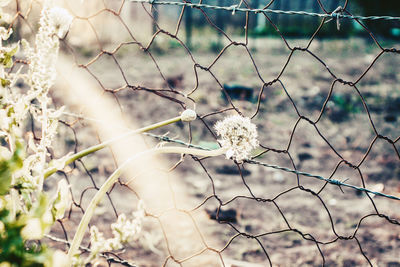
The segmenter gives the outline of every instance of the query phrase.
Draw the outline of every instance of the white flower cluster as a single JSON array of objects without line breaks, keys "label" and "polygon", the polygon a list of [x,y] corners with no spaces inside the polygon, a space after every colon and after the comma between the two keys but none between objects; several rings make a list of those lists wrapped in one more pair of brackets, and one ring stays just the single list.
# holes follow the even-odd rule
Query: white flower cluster
[{"label": "white flower cluster", "polygon": [[[28,73],[25,78],[30,86],[30,89],[24,99],[25,109],[29,108],[30,112],[41,125],[42,131],[40,142],[36,144],[31,137],[29,147],[34,153],[28,157],[24,166],[24,170],[27,175],[23,175],[25,183],[29,183],[41,190],[43,182],[42,175],[46,167],[47,148],[51,146],[54,138],[57,132],[58,121],[63,109],[53,110],[48,107],[52,100],[46,95],[54,83],[56,76],[56,62],[58,57],[59,45],[59,38],[64,37],[69,28],[72,21],[72,16],[64,9],[57,7],[51,7],[50,1],[46,1],[41,13],[38,32],[35,38],[35,45],[32,49],[27,42],[23,42],[30,63]],[[39,108],[29,104],[33,99],[37,99],[40,106]],[[28,170],[31,170],[30,175]]]},{"label": "white flower cluster", "polygon": [[68,31],[73,18],[65,9],[58,7],[52,7],[45,5],[42,10],[41,17],[39,23],[40,27],[35,40],[35,49],[29,49],[30,53],[28,55],[30,62],[29,76],[33,89],[43,93],[47,92],[53,84],[56,76],[56,71],[55,66],[58,55],[59,43],[59,38],[63,38]]},{"label": "white flower cluster", "polygon": [[91,250],[90,254],[87,259],[84,260],[80,259],[76,260],[74,264],[76,266],[85,266],[85,264],[94,262],[98,259],[99,253],[122,249],[125,244],[130,244],[133,242],[138,240],[141,234],[142,228],[142,224],[145,216],[144,203],[140,200],[138,204],[137,211],[132,213],[132,219],[128,219],[125,214],[120,214],[117,219],[115,223],[111,224],[112,234],[113,232],[113,237],[107,240],[95,225],[90,228],[90,236]]},{"label": "white flower cluster", "polygon": [[140,233],[142,228],[142,222],[145,214],[144,213],[144,209],[139,207],[138,211],[133,214],[134,218],[134,219],[131,220],[127,219],[126,215],[122,214],[118,217],[117,222],[112,224],[111,226],[114,237],[116,239],[120,241],[120,243],[130,243],[138,239]]},{"label": "white flower cluster", "polygon": [[[8,168],[9,173],[4,178],[11,177],[9,183],[0,183],[6,192],[0,196],[0,209],[6,209],[10,211],[10,220],[14,220],[16,224],[23,226],[21,233],[22,240],[41,239],[44,234],[48,233],[55,220],[62,218],[69,201],[69,193],[67,184],[61,180],[56,196],[50,202],[47,195],[42,190],[43,179],[36,179],[46,168],[48,156],[47,148],[51,146],[57,130],[57,123],[62,111],[47,108],[51,100],[47,94],[55,79],[56,73],[55,66],[58,55],[59,43],[58,38],[65,34],[72,19],[67,18],[68,11],[61,11],[57,8],[50,8],[47,0],[41,14],[38,34],[36,35],[34,48],[30,48],[26,41],[22,41],[29,64],[28,73],[22,73],[22,68],[16,71],[4,71],[14,66],[13,58],[19,52],[20,42],[12,44],[8,47],[3,47],[2,42],[8,39],[12,33],[11,29],[0,26],[0,135],[7,144],[7,148],[3,145],[0,155],[2,161],[7,161],[19,167]],[[41,127],[41,141],[34,140],[31,133],[28,142],[28,148],[25,147],[25,138],[26,124],[28,111],[32,113],[37,122],[36,126]],[[67,261],[55,263],[55,259],[61,260],[62,256],[67,257],[63,252],[56,251],[51,259],[46,259],[45,266],[69,266]],[[11,0],[0,0],[0,19],[1,25],[6,24],[11,16],[3,12],[3,8],[9,4]],[[18,79],[23,79],[30,88],[27,92],[19,90],[15,85]],[[18,155],[18,160],[9,159],[9,155]],[[32,102],[39,103],[35,107]],[[43,254],[39,257],[48,257]]]},{"label": "white flower cluster", "polygon": [[259,143],[257,139],[258,135],[257,132],[256,125],[251,122],[250,118],[239,116],[241,115],[234,115],[227,117],[223,121],[218,121],[215,125],[215,129],[220,137],[221,137],[220,142],[223,148],[227,149],[226,156],[227,158],[231,158],[239,162],[243,162],[243,160],[250,158],[250,153],[253,149],[257,147]]},{"label": "white flower cluster", "polygon": [[26,224],[22,230],[21,233],[24,238],[28,240],[32,240],[41,239],[50,229],[50,227],[56,219],[57,220],[62,219],[67,208],[71,201],[69,191],[69,187],[66,180],[59,180],[57,192],[51,203],[48,202],[47,197],[41,196],[31,209],[30,212],[32,216],[28,219]]}]

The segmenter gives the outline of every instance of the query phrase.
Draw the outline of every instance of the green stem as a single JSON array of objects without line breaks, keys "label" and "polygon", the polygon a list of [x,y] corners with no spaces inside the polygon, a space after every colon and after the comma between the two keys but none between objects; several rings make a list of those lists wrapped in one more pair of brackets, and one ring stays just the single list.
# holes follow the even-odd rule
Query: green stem
[{"label": "green stem", "polygon": [[[102,149],[116,141],[120,140],[130,135],[135,134],[146,132],[169,124],[177,122],[181,120],[181,116],[180,116],[160,122],[138,129],[131,131],[128,132],[122,135],[112,139],[104,142],[85,149],[70,156],[66,159],[64,166],[65,166],[79,159],[95,152]],[[50,167],[45,171],[44,175],[44,179],[48,178],[50,176],[59,170],[57,167],[53,166],[54,167]]]},{"label": "green stem", "polygon": [[161,147],[147,150],[139,153],[132,157],[127,160],[113,172],[92,199],[83,216],[81,220],[67,255],[71,261],[72,257],[77,253],[85,232],[99,202],[101,201],[108,190],[110,189],[120,176],[123,170],[128,164],[134,160],[147,155],[152,154],[165,154],[170,153],[185,154],[189,154],[197,156],[208,157],[212,157],[221,155],[225,153],[227,149],[223,148],[212,150],[204,150],[191,148],[179,147]]}]

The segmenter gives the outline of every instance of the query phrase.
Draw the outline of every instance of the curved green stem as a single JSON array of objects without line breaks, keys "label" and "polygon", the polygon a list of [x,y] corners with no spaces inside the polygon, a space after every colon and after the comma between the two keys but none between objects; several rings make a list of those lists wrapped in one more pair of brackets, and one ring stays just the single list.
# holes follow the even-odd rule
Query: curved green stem
[{"label": "curved green stem", "polygon": [[[160,122],[138,129],[131,131],[128,132],[122,135],[112,139],[85,149],[70,156],[66,159],[64,166],[65,166],[83,157],[102,149],[116,141],[120,140],[130,135],[135,134],[146,132],[166,125],[177,122],[181,120],[181,116],[180,116]],[[50,176],[59,170],[56,166],[52,166],[45,171],[44,175],[44,179],[48,178]]]},{"label": "curved green stem", "polygon": [[77,253],[85,232],[97,206],[104,196],[109,189],[110,189],[120,176],[124,168],[130,163],[134,160],[147,155],[152,154],[165,154],[170,153],[185,154],[189,154],[197,156],[208,157],[212,157],[221,155],[225,153],[227,149],[223,148],[212,150],[204,150],[191,148],[179,147],[161,147],[147,150],[137,154],[127,160],[113,172],[92,199],[83,216],[81,220],[67,255],[71,261],[72,257]]}]

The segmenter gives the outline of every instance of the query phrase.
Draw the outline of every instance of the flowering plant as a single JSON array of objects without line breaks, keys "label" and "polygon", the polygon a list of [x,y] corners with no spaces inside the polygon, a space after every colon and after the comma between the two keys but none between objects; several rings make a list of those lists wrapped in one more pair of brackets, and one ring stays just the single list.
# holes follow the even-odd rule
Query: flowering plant
[{"label": "flowering plant", "polygon": [[227,159],[232,158],[238,162],[241,162],[246,159],[249,159],[251,151],[258,146],[257,134],[256,127],[250,120],[250,118],[240,116],[240,115],[227,116],[224,120],[216,122],[215,127],[217,134],[221,137],[220,141],[223,147],[227,149],[226,154]]},{"label": "flowering plant", "polygon": [[[121,174],[122,170],[132,161],[149,154],[165,154],[169,153],[188,154],[209,157],[218,156],[226,153],[227,157],[240,162],[250,157],[250,151],[258,145],[256,128],[249,119],[238,116],[231,116],[215,125],[217,132],[221,137],[222,148],[211,151],[184,147],[166,147],[160,146],[135,155],[120,166],[106,181],[91,201],[79,225],[67,255],[60,251],[53,251],[34,241],[42,239],[56,221],[62,219],[70,201],[69,188],[65,180],[59,181],[56,194],[51,197],[43,189],[43,184],[46,178],[78,159],[102,149],[113,142],[130,134],[148,131],[178,121],[188,122],[197,119],[197,113],[188,109],[177,117],[130,132],[114,140],[110,140],[73,154],[68,154],[57,160],[49,161],[48,150],[52,145],[57,132],[58,121],[64,109],[52,109],[52,101],[48,94],[56,79],[56,66],[59,49],[59,39],[65,38],[73,19],[66,10],[54,6],[51,1],[44,1],[39,23],[39,27],[33,47],[24,39],[6,47],[2,47],[2,41],[7,40],[12,33],[11,29],[0,27],[0,140],[4,145],[0,150],[0,266],[68,266],[72,264],[80,266],[97,261],[99,253],[122,249],[124,245],[137,241],[140,235],[145,214],[144,204],[140,202],[137,211],[130,216],[121,213],[116,222],[111,225],[113,237],[108,239],[93,225],[90,230],[91,238],[91,254],[85,259],[79,258],[79,248],[85,232],[96,207]],[[29,68],[24,72],[21,68],[14,72],[5,70],[15,66],[13,59],[20,51],[20,46],[26,57]],[[23,134],[28,113],[42,131],[39,139],[33,133]],[[21,79],[30,88],[26,91],[19,90],[15,85]],[[7,4],[9,0],[0,0],[0,11]],[[7,17],[5,13],[0,16]]]},{"label": "flowering plant", "polygon": [[[65,261],[66,255],[60,251],[54,252],[35,242],[26,242],[30,240],[40,240],[48,232],[55,221],[64,217],[64,212],[68,204],[69,194],[65,181],[60,181],[58,190],[55,197],[51,200],[47,193],[42,192],[44,175],[44,171],[47,167],[48,149],[51,145],[57,130],[57,125],[61,110],[54,110],[48,107],[52,100],[47,95],[54,82],[56,74],[55,66],[59,48],[59,37],[68,29],[72,17],[65,11],[51,7],[51,2],[46,2],[42,11],[34,47],[30,47],[29,43],[24,40],[3,48],[2,42],[8,39],[12,33],[12,28],[0,27],[0,79],[1,83],[0,94],[0,137],[3,144],[0,153],[0,266],[69,266],[68,261]],[[14,65],[13,58],[20,50],[21,43],[30,66],[26,73],[22,73],[21,68],[15,72],[5,72]],[[41,128],[41,137],[36,141],[31,133],[26,140],[23,134],[28,113],[33,114],[33,119],[37,121]],[[18,80],[23,80],[25,84],[29,86],[29,90],[22,92],[15,85]],[[0,1],[0,7],[6,6],[9,1]],[[8,17],[1,9],[1,17]],[[63,25],[59,26],[61,18]]]}]

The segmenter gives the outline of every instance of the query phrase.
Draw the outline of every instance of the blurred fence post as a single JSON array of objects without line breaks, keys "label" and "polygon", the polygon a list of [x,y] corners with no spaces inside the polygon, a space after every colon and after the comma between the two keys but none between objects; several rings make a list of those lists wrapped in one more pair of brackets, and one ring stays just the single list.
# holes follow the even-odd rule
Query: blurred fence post
[{"label": "blurred fence post", "polygon": [[[216,26],[223,31],[224,29],[224,17],[223,19],[224,12],[217,10],[216,13]],[[222,37],[222,33],[218,31],[218,36],[217,44],[218,48],[222,46],[222,42],[221,37]],[[224,2],[224,0],[218,0],[218,4],[219,6],[223,6]]]},{"label": "blurred fence post", "polygon": [[[252,13],[249,15],[251,15],[253,23],[252,27],[251,27],[254,32],[255,32],[258,25],[258,13]],[[260,4],[259,5],[259,0],[255,0],[253,1],[254,3],[253,8],[258,9]]]},{"label": "blurred fence post", "polygon": [[[275,24],[278,24],[280,20],[281,17],[282,16],[274,13],[269,16],[272,18],[274,18],[273,21]],[[278,0],[274,1],[273,5],[273,9],[279,10],[280,8],[281,10],[281,0]]]},{"label": "blurred fence post", "polygon": [[[257,13],[256,16],[256,29],[254,30],[259,31],[260,31],[264,29],[265,28],[267,24],[267,20],[264,13]],[[257,8],[261,9],[264,7],[261,5]]]},{"label": "blurred fence post", "polygon": [[152,28],[153,34],[157,32],[158,15],[158,11],[155,8],[153,4],[151,6],[151,12],[153,17]]},{"label": "blurred fence post", "polygon": [[185,25],[186,43],[187,46],[190,50],[192,47],[192,8],[190,7],[184,7],[185,19]]},{"label": "blurred fence post", "polygon": [[[320,13],[320,7],[318,1],[314,1],[316,2],[313,2],[312,12],[318,13],[319,11]],[[320,18],[316,17],[315,16],[315,21],[317,25],[320,23]]]},{"label": "blurred fence post", "polygon": [[[282,26],[282,27],[286,33],[287,31],[287,30],[290,26],[291,16],[287,16],[283,14],[282,13],[279,17],[279,22]],[[284,1],[282,2],[281,3],[281,9],[285,11],[291,10],[293,3],[289,1]]]},{"label": "blurred fence post", "polygon": [[[302,29],[304,27],[307,27],[307,22],[308,18],[305,16],[301,16],[301,19],[300,17],[298,25],[301,25]],[[309,1],[303,0],[305,1],[299,1],[299,10],[301,11],[305,11],[307,7],[307,5]]]}]

